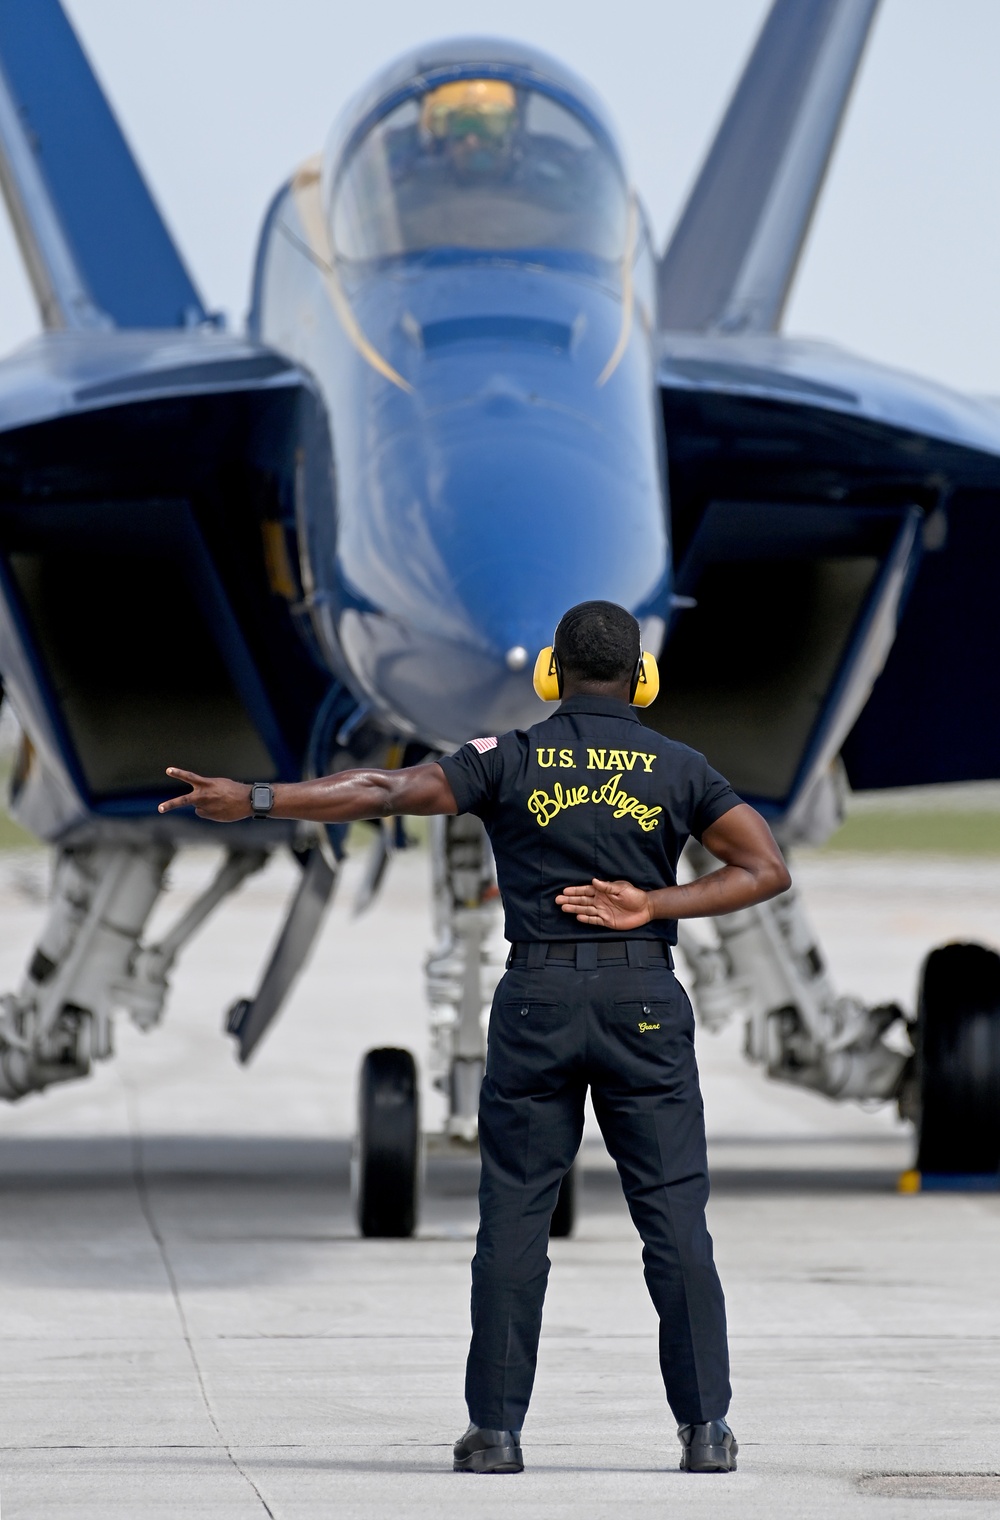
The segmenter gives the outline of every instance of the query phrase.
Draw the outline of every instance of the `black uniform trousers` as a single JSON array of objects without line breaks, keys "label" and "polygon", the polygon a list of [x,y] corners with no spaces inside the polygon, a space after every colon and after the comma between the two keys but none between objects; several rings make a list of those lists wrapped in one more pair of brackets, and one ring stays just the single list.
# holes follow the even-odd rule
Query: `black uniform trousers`
[{"label": "black uniform trousers", "polygon": [[642,969],[643,956],[621,943],[621,962],[583,971],[566,963],[508,970],[497,990],[491,1012],[487,1062],[480,1102],[480,1225],[472,1271],[472,1340],[467,1366],[466,1397],[472,1422],[485,1428],[520,1430],[532,1390],[549,1263],[547,1252],[550,1222],[560,1184],[580,1148],[587,1086],[605,1141],[618,1169],[631,1216],[644,1243],[644,1274],[660,1322],[659,1357],[668,1403],[678,1423],[696,1423],[725,1416],[730,1398],[725,1306],[704,1214],[709,1192],[703,1110],[694,1051],[694,1023],[690,1002],[665,962]]}]

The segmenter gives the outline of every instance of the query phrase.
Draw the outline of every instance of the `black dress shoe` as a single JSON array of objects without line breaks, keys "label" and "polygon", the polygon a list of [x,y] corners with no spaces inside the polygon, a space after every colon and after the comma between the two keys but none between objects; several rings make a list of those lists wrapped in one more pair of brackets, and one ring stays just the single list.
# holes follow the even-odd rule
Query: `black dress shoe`
[{"label": "black dress shoe", "polygon": [[523,1461],[520,1443],[520,1431],[485,1429],[470,1423],[469,1429],[454,1445],[454,1471],[482,1473],[515,1473],[523,1471]]},{"label": "black dress shoe", "polygon": [[682,1448],[680,1470],[702,1473],[736,1471],[738,1446],[732,1431],[723,1418],[707,1422],[682,1425],[677,1429]]}]

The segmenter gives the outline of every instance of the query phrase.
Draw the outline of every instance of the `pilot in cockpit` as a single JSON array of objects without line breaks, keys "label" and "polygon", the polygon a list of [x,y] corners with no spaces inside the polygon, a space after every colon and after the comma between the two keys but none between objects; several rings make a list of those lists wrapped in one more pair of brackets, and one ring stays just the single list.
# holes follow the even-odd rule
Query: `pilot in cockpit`
[{"label": "pilot in cockpit", "polygon": [[350,156],[335,184],[332,217],[333,243],[339,255],[350,260],[390,257],[443,248],[488,250],[561,249],[615,261],[623,255],[628,191],[612,151],[576,113],[545,93],[496,78],[451,80],[400,104],[372,128]]},{"label": "pilot in cockpit", "polygon": [[519,134],[518,105],[514,87],[506,81],[490,79],[470,79],[446,83],[431,91],[422,99],[420,115],[420,136],[424,150],[439,161],[443,159],[458,181],[506,178],[515,168],[515,147]]}]

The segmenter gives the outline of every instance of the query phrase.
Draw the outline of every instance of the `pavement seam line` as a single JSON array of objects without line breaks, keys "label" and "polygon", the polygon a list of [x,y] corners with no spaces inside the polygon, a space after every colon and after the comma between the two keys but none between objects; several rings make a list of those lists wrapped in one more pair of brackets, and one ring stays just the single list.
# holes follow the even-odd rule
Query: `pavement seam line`
[{"label": "pavement seam line", "polygon": [[186,1316],[178,1284],[164,1239],[158,1225],[151,1201],[145,1168],[143,1143],[132,1087],[123,1077],[122,1081],[129,1123],[133,1180],[141,1211],[160,1257],[167,1280],[185,1345],[192,1365],[205,1411],[221,1446],[234,1469],[255,1494],[269,1520],[276,1520],[274,1513],[255,1482],[236,1457],[222,1430],[211,1403]]}]

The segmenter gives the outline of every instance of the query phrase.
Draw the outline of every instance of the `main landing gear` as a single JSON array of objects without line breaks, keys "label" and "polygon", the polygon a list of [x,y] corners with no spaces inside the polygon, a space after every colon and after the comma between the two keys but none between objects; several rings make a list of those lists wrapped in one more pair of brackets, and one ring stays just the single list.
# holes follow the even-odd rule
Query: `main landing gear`
[{"label": "main landing gear", "polygon": [[[978,944],[952,944],[933,950],[924,964],[915,1021],[896,1004],[873,1006],[837,993],[795,889],[780,898],[715,920],[708,939],[696,937],[682,920],[678,937],[692,974],[692,995],[700,1022],[715,1030],[735,1016],[745,1022],[745,1051],[771,1078],[807,1087],[838,1100],[895,1101],[902,1117],[913,1120],[917,1131],[917,1170],[926,1175],[1000,1176],[1000,954]],[[687,857],[696,875],[715,865],[701,846],[689,843]]]},{"label": "main landing gear", "polygon": [[950,944],[932,951],[923,966],[916,1033],[916,1082],[918,1142],[917,1169],[923,1174],[980,1175],[1000,1173],[1000,954],[977,944]]}]

